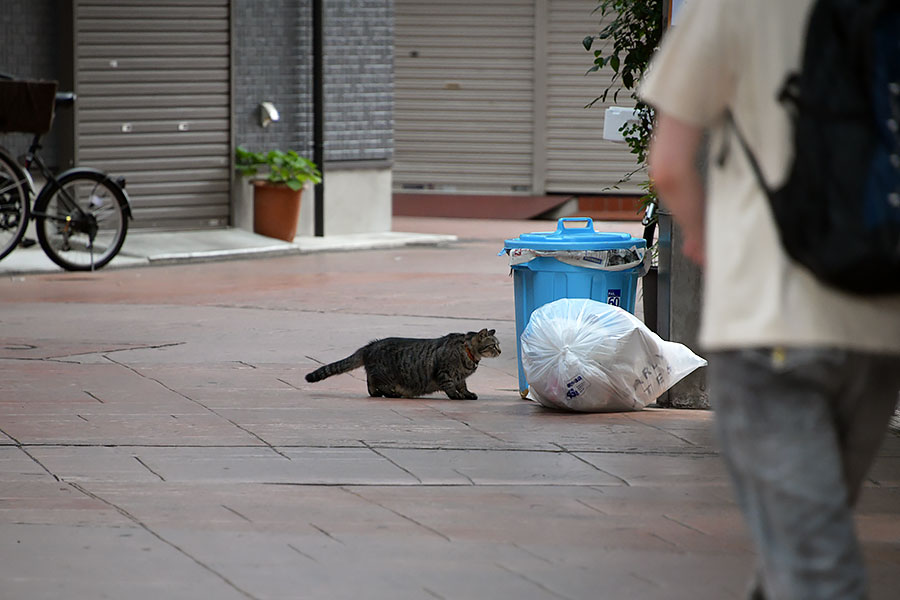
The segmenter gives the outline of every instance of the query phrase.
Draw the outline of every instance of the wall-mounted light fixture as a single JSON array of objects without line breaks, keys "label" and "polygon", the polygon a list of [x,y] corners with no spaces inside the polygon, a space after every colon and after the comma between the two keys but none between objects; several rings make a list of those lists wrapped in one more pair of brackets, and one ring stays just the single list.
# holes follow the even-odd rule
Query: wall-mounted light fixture
[{"label": "wall-mounted light fixture", "polygon": [[280,116],[278,111],[272,102],[265,101],[259,104],[258,109],[258,116],[260,127],[267,127],[272,123],[280,120]]}]

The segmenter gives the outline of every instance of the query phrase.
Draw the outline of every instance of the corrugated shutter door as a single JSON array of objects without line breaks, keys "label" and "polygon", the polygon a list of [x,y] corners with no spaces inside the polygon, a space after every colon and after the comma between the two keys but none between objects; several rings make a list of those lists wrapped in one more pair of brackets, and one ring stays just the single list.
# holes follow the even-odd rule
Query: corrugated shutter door
[{"label": "corrugated shutter door", "polygon": [[75,59],[76,103],[76,157],[79,165],[92,166],[126,178],[135,214],[131,227],[165,229],[220,227],[228,224],[230,205],[230,97],[229,0],[187,0],[179,2],[152,0],[75,0],[76,55]]},{"label": "corrugated shutter door", "polygon": [[597,102],[590,108],[584,107],[607,88],[611,71],[584,76],[592,64],[592,54],[585,51],[582,42],[583,37],[600,29],[599,13],[591,14],[597,5],[596,0],[551,0],[550,5],[550,27],[548,35],[549,54],[548,60],[547,166],[545,187],[547,192],[584,193],[612,192],[617,193],[638,192],[643,177],[638,176],[628,183],[618,183],[624,175],[633,171],[638,165],[626,144],[602,140],[605,107],[610,106],[634,106],[627,89],[619,93],[617,102],[613,102],[613,89],[606,103]]},{"label": "corrugated shutter door", "polygon": [[534,28],[534,0],[460,0],[453,2],[442,0],[395,0],[395,161],[393,174],[395,189],[499,193],[528,192],[531,186]]}]

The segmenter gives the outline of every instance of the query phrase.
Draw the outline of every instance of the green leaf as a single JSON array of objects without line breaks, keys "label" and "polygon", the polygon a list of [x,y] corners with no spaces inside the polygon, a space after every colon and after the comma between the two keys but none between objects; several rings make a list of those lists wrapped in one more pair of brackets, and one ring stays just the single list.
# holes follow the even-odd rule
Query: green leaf
[{"label": "green leaf", "polygon": [[595,7],[591,13],[602,25],[598,33],[591,36],[591,47],[601,47],[594,51],[593,65],[585,74],[595,72],[608,66],[610,70],[608,85],[588,107],[600,101],[606,102],[609,96],[613,102],[618,103],[618,93],[623,90],[628,90],[640,117],[638,124],[632,124],[622,129],[625,141],[640,166],[622,177],[623,182],[628,180],[645,166],[653,115],[652,109],[641,102],[634,91],[661,39],[663,31],[663,0],[594,0]]},{"label": "green leaf", "polygon": [[583,37],[582,43],[586,51],[590,51],[594,40],[594,36],[590,35],[589,35],[584,38]]},{"label": "green leaf", "polygon": [[[235,168],[241,175],[257,179],[264,179],[269,182],[277,184],[285,184],[295,190],[302,188],[303,184],[309,181],[318,184],[321,180],[321,173],[313,162],[306,158],[301,156],[294,150],[283,151],[279,150],[271,150],[265,153],[258,153],[252,152],[239,145],[235,150]],[[260,169],[265,169],[265,175],[259,175]]]}]

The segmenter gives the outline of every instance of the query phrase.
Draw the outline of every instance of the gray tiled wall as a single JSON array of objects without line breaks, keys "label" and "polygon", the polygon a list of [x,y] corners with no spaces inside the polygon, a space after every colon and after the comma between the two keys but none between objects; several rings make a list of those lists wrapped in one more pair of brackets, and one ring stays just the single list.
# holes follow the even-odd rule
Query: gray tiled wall
[{"label": "gray tiled wall", "polygon": [[326,159],[330,161],[349,160],[391,160],[393,153],[393,0],[341,0],[326,2],[325,29]]},{"label": "gray tiled wall", "polygon": [[[311,83],[312,74],[310,0],[235,0],[232,18],[234,34],[233,44],[235,93],[233,100],[235,120],[234,125],[236,143],[257,151],[272,149],[293,149],[307,156],[312,156],[312,106]],[[264,129],[258,125],[256,113],[259,102],[272,101],[279,111],[281,120]]]},{"label": "gray tiled wall", "polygon": [[[263,150],[274,147],[295,149],[308,156],[312,156],[312,33],[310,0],[272,0],[265,2],[236,0],[234,7],[235,134],[237,143],[254,150]],[[393,0],[330,0],[325,3],[325,159],[330,161],[391,160],[393,151]],[[282,120],[266,129],[259,127],[256,118],[256,109],[260,101],[271,100],[279,110]]]}]

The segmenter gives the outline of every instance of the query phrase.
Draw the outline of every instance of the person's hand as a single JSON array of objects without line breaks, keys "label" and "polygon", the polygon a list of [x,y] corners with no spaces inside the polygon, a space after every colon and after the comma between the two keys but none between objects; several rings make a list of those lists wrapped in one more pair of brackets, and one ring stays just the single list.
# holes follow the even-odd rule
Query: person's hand
[{"label": "person's hand", "polygon": [[698,232],[683,232],[684,239],[682,245],[682,251],[683,255],[693,262],[702,267],[705,263],[705,244],[702,229]]},{"label": "person's hand", "polygon": [[660,112],[657,117],[648,157],[651,180],[665,207],[669,209],[683,236],[682,252],[690,260],[702,266],[705,262],[704,225],[705,221],[705,197],[703,183],[697,167],[697,155],[703,132],[701,127],[684,122]]}]

